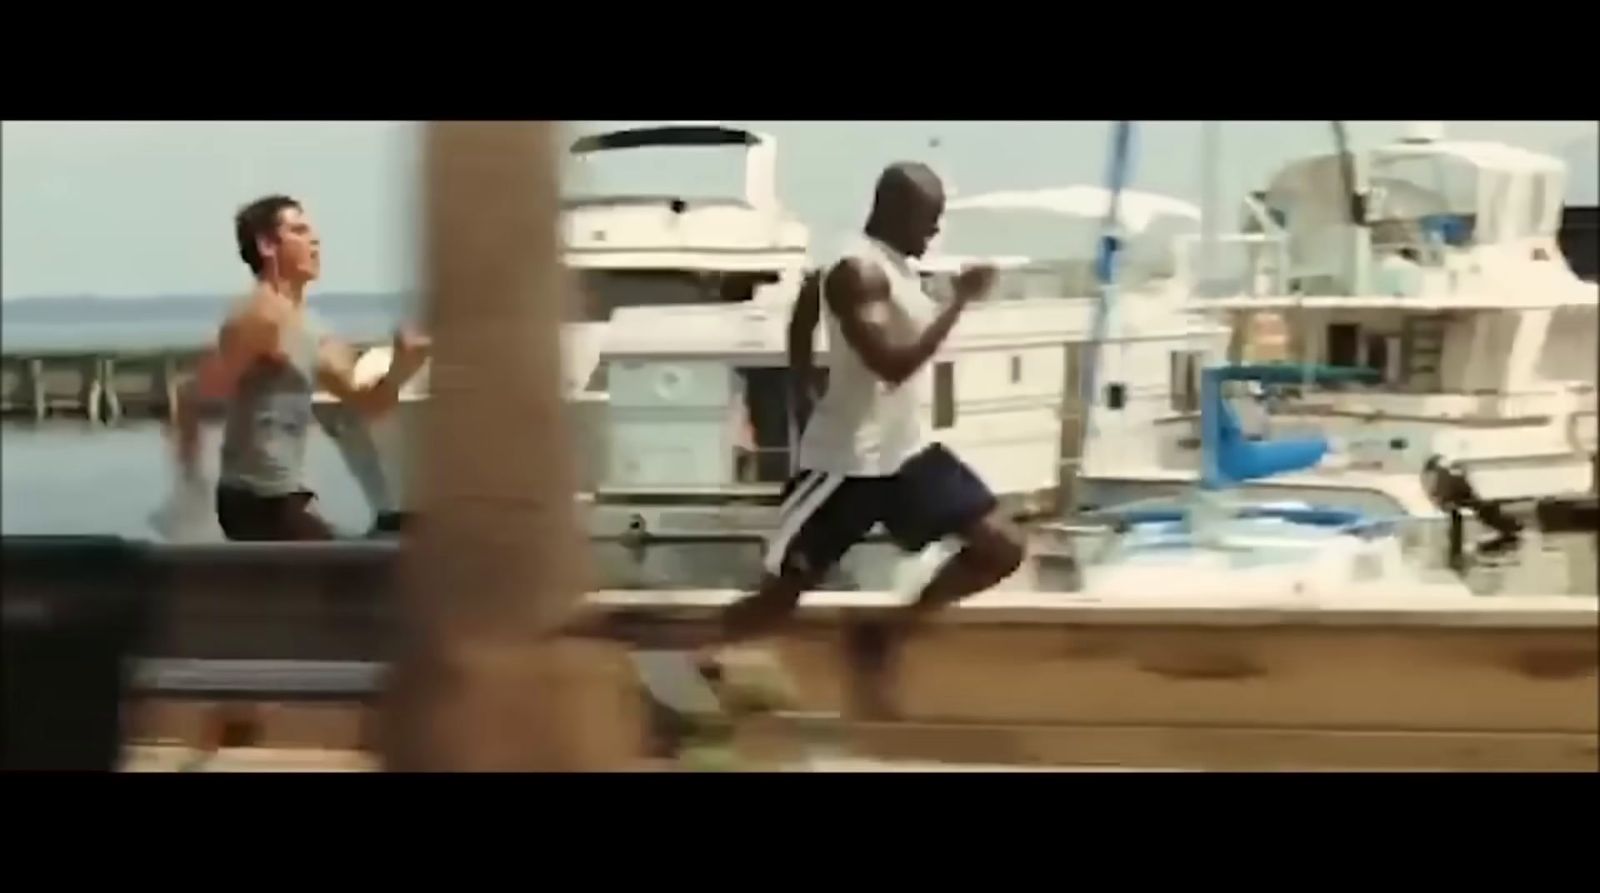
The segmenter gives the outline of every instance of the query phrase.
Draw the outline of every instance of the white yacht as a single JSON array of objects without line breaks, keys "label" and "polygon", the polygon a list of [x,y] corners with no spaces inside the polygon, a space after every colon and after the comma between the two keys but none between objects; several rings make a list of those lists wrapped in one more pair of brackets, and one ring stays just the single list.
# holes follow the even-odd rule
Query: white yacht
[{"label": "white yacht", "polygon": [[594,178],[592,169],[620,154],[635,162],[668,163],[667,153],[742,152],[743,190],[737,195],[699,197],[687,194],[570,194],[563,200],[561,225],[567,266],[576,272],[580,288],[579,317],[564,333],[570,392],[592,392],[606,325],[619,308],[749,301],[755,288],[796,274],[807,262],[809,230],[779,202],[776,184],[777,146],[771,136],[726,125],[689,123],[640,127],[581,136],[571,145],[572,178],[581,182]]},{"label": "white yacht", "polygon": [[[713,123],[674,123],[592,133],[576,139],[569,148],[570,179],[583,183],[606,179],[595,168],[612,159],[659,167],[671,163],[670,155],[689,153],[714,162],[731,153],[739,154],[742,185],[738,194],[705,196],[663,191],[649,194],[570,190],[562,202],[561,229],[566,267],[574,272],[578,294],[562,335],[564,388],[571,401],[582,485],[588,491],[607,466],[607,370],[600,360],[607,329],[618,310],[644,306],[668,308],[748,302],[758,287],[795,280],[806,262],[809,230],[779,202],[776,187],[777,146],[769,135]],[[406,389],[400,411],[364,429],[353,424],[329,394],[317,394],[317,417],[334,437],[378,516],[403,511],[403,425],[427,394],[426,375]],[[389,348],[380,346],[365,353],[358,364],[357,378],[376,378],[388,367]]]},{"label": "white yacht", "polygon": [[[1371,383],[1281,388],[1249,408],[1257,434],[1322,433],[1334,443],[1334,452],[1316,468],[1248,484],[1246,492],[1256,498],[1294,498],[1417,515],[1434,513],[1421,476],[1431,459],[1462,471],[1481,500],[1493,502],[1568,497],[1590,491],[1594,474],[1597,288],[1573,274],[1556,243],[1566,172],[1559,159],[1501,144],[1446,140],[1438,129],[1424,126],[1402,141],[1347,158],[1337,154],[1299,160],[1279,171],[1265,191],[1248,199],[1242,232],[1217,235],[1208,276],[1199,275],[1202,237],[1180,236],[1176,283],[1196,313],[1229,324],[1232,360],[1273,355],[1299,363],[1366,367],[1377,374]],[[1192,421],[1164,429],[1156,463],[1131,455],[1096,465],[1085,474],[1086,501],[1104,506],[1173,491],[1195,480],[1198,459]],[[1275,330],[1284,350],[1265,348],[1250,335]],[[1174,375],[1193,360],[1173,354]]]}]

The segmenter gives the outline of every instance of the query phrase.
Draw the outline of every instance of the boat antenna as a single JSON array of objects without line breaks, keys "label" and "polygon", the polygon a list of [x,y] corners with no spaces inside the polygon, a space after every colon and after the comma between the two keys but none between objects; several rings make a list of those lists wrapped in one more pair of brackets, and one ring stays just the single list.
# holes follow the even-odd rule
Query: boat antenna
[{"label": "boat antenna", "polygon": [[1195,284],[1200,297],[1211,297],[1216,276],[1217,232],[1220,217],[1218,188],[1219,166],[1219,121],[1201,121],[1200,126],[1201,197],[1200,248],[1198,268]]},{"label": "boat antenna", "polygon": [[948,158],[943,137],[937,134],[933,134],[928,138],[927,146],[930,156],[930,163],[941,180],[947,198],[953,198],[959,195],[959,189],[953,177],[953,172]]},{"label": "boat antenna", "polygon": [[[1356,158],[1351,148],[1346,122],[1335,120],[1329,122],[1338,159],[1342,190],[1346,199],[1346,222],[1353,227],[1365,227],[1367,223],[1367,197],[1357,187]],[[1304,371],[1304,386],[1309,387],[1311,379],[1311,359],[1307,354],[1307,339],[1302,337],[1299,353]],[[1352,256],[1348,258],[1351,271],[1357,269],[1358,265],[1353,257],[1354,247],[1346,247]]]},{"label": "boat antenna", "polygon": [[1356,182],[1355,157],[1350,149],[1346,124],[1342,121],[1330,121],[1337,153],[1340,159],[1340,172],[1343,189],[1347,199],[1347,221],[1351,226],[1364,227],[1367,223],[1366,197],[1358,190]]}]

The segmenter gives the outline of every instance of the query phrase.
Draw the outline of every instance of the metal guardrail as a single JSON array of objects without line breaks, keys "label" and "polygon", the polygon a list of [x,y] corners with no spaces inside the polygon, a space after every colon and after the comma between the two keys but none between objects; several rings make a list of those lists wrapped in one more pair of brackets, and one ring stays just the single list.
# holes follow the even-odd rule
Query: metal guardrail
[{"label": "metal guardrail", "polygon": [[137,663],[129,689],[136,696],[181,697],[262,697],[308,699],[366,699],[381,694],[387,664],[361,661],[197,660],[147,659]]}]

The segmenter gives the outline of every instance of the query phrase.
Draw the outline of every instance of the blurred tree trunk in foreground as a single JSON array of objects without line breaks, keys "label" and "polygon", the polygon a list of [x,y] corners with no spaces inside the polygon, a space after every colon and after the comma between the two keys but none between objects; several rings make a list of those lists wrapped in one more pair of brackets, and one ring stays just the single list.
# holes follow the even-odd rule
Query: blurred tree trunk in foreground
[{"label": "blurred tree trunk in foreground", "polygon": [[434,348],[416,484],[420,508],[403,557],[407,593],[383,727],[386,768],[403,771],[533,771],[625,769],[634,767],[641,739],[624,653],[612,647],[546,638],[590,586],[587,545],[576,523],[572,448],[561,394],[560,324],[573,297],[560,263],[558,170],[554,149],[560,128],[547,122],[429,123],[424,134],[425,284]]}]

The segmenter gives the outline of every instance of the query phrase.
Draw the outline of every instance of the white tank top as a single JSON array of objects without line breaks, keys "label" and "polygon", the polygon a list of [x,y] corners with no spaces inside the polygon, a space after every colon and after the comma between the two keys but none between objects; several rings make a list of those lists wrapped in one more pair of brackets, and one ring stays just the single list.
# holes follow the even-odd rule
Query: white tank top
[{"label": "white tank top", "polygon": [[[824,294],[821,303],[827,327],[829,380],[826,394],[817,404],[801,438],[798,466],[813,471],[865,477],[889,476],[929,444],[928,425],[924,417],[931,400],[931,371],[928,363],[897,387],[884,381],[867,366],[845,338]],[[894,339],[913,341],[936,315],[936,305],[925,293],[920,278],[903,255],[877,240],[863,236],[842,254],[878,266],[889,282],[891,299],[905,315],[891,324]]]}]

